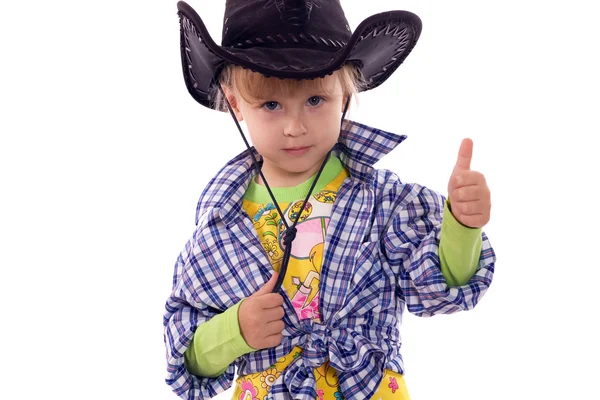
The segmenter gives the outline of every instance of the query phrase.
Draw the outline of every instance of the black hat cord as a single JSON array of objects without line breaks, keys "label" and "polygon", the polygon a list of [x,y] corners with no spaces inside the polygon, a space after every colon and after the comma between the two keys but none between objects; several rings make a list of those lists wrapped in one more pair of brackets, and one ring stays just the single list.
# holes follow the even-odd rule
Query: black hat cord
[{"label": "black hat cord", "polygon": [[[285,247],[279,274],[278,279],[272,293],[278,292],[283,282],[291,255],[292,243],[297,233],[296,226],[301,216],[315,186],[331,154],[331,149],[327,154],[311,186],[299,212],[291,226],[288,225],[284,215],[281,210],[264,176],[256,158],[245,136],[221,85],[218,85],[232,117],[253,160],[254,165],[262,179],[271,198],[286,228],[283,240]],[[350,102],[350,96],[348,96],[341,119],[342,124]]]}]

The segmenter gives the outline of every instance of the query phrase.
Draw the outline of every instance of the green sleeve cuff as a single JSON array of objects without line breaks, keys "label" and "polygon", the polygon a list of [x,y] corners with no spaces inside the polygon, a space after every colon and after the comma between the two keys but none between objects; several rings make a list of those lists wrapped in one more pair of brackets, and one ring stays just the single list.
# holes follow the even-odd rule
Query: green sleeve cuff
[{"label": "green sleeve cuff", "polygon": [[239,303],[232,307],[232,312],[228,315],[228,319],[229,331],[231,334],[231,344],[237,352],[234,353],[238,354],[234,359],[240,356],[257,350],[248,345],[242,335],[241,330],[239,326],[239,310],[240,306],[244,300],[243,298]]},{"label": "green sleeve cuff", "polygon": [[195,332],[192,340],[184,355],[184,359],[186,367],[190,373],[203,377],[217,377],[224,373],[230,364],[239,357],[256,350],[249,346],[245,341],[241,333],[239,326],[238,314],[240,306],[244,299],[221,314],[215,316],[208,321],[198,326]]},{"label": "green sleeve cuff", "polygon": [[444,208],[439,248],[440,262],[442,273],[449,286],[458,286],[465,285],[476,272],[479,262],[482,244],[482,228],[471,228],[463,225],[455,219],[450,210],[450,202],[446,200]]}]

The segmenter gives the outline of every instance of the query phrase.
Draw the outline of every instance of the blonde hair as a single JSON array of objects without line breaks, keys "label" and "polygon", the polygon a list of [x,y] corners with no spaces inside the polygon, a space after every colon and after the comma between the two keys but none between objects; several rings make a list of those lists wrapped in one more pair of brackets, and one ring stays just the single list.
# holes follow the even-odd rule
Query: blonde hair
[{"label": "blonde hair", "polygon": [[[224,68],[220,75],[219,84],[223,86],[231,89],[235,88],[241,97],[248,103],[256,103],[262,100],[270,98],[275,93],[282,93],[288,95],[299,89],[308,89],[313,88],[317,90],[323,90],[323,78],[307,79],[300,80],[294,79],[284,79],[272,77],[268,78],[261,74],[239,66],[228,64]],[[365,84],[362,78],[360,71],[352,64],[346,64],[337,71],[344,95],[345,96],[351,95],[354,99]],[[220,111],[228,111],[227,101],[220,88],[214,85],[212,95],[214,108]]]}]

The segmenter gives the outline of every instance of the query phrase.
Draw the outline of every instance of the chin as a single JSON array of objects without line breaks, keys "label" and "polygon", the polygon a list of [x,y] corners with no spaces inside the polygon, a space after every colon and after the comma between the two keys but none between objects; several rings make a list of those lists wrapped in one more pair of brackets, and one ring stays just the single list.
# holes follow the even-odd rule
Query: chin
[{"label": "chin", "polygon": [[289,173],[299,174],[302,173],[306,172],[311,168],[309,167],[305,167],[296,163],[292,165],[285,165],[281,167],[281,168]]},{"label": "chin", "polygon": [[[286,159],[280,164],[280,168],[281,168],[291,173],[303,173],[308,171],[315,167],[320,167],[321,159],[316,160],[312,159],[306,159],[302,160],[298,159]],[[318,162],[318,166],[316,165]]]}]

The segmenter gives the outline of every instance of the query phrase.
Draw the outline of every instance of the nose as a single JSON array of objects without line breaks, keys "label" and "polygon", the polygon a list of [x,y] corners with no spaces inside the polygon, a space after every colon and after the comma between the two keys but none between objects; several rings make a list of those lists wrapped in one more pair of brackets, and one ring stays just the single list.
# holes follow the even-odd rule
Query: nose
[{"label": "nose", "polygon": [[306,128],[302,121],[302,119],[297,116],[290,116],[285,124],[284,131],[284,136],[297,137],[302,135],[306,133]]}]

